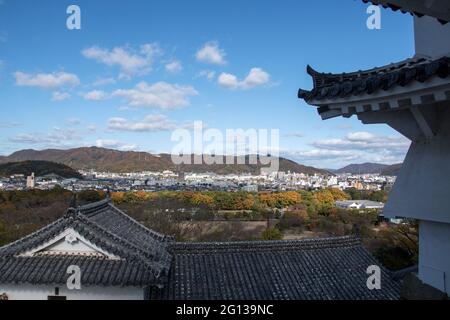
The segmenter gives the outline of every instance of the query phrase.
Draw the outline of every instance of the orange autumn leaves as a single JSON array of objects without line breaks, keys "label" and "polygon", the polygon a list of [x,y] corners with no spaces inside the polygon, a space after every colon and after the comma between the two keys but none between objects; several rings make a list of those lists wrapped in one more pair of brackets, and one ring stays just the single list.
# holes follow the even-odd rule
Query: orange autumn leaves
[{"label": "orange autumn leaves", "polygon": [[[167,200],[172,200],[179,203],[183,203],[188,206],[201,207],[206,207],[218,210],[246,210],[284,208],[300,204],[305,200],[301,195],[306,191],[262,192],[257,193],[241,192],[220,192],[211,191],[197,192],[187,191],[181,192],[169,191],[153,192],[137,191],[135,192],[114,192],[111,196],[114,202],[119,203],[155,202],[162,199]],[[338,200],[348,199],[348,195],[341,191],[336,189],[327,189],[308,193],[309,200],[323,204],[331,205]]]}]

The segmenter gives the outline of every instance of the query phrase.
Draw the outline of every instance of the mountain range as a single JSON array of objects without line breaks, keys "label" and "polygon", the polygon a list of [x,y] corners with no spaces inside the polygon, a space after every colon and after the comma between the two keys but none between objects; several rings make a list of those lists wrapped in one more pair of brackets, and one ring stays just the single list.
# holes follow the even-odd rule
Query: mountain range
[{"label": "mountain range", "polygon": [[375,163],[364,163],[360,164],[351,164],[339,169],[335,170],[329,170],[336,174],[341,174],[345,173],[354,174],[378,174],[390,176],[397,176],[401,168],[402,164],[398,164],[390,165]]},{"label": "mountain range", "polygon": [[[18,151],[8,156],[4,156],[0,157],[0,163],[17,162],[33,160],[49,161],[66,165],[77,170],[83,170],[93,169],[99,171],[122,172],[155,171],[162,171],[166,170],[203,173],[208,172],[213,172],[219,174],[240,174],[244,173],[259,174],[261,168],[268,167],[264,163],[264,157],[258,156],[258,164],[248,164],[249,156],[245,156],[245,164],[215,164],[211,165],[203,164],[183,164],[178,166],[173,163],[170,154],[162,154],[156,155],[144,152],[126,151],[121,151],[103,148],[93,147],[84,147],[65,150],[55,149],[48,149],[39,151],[30,149]],[[279,170],[308,174],[321,174],[332,175],[329,171],[299,164],[291,160],[283,158],[279,158]],[[234,163],[237,163],[237,157],[234,157]]]}]

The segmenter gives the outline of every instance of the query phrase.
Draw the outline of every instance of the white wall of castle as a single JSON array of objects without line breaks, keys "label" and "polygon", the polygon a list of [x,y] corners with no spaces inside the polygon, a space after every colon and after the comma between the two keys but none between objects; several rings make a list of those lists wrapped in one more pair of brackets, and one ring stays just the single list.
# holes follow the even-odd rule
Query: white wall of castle
[{"label": "white wall of castle", "polygon": [[420,18],[416,17],[414,19],[415,45],[416,54],[428,56],[432,58],[438,58],[448,54],[450,54],[450,23],[443,25],[434,18],[425,16]]},{"label": "white wall of castle", "polygon": [[135,287],[107,287],[97,286],[83,287],[79,290],[69,290],[66,286],[48,285],[15,284],[14,284],[0,284],[0,295],[5,294],[7,295],[9,300],[47,300],[49,296],[55,296],[55,287],[59,287],[59,296],[63,296],[67,297],[67,300],[144,300],[144,289]]}]

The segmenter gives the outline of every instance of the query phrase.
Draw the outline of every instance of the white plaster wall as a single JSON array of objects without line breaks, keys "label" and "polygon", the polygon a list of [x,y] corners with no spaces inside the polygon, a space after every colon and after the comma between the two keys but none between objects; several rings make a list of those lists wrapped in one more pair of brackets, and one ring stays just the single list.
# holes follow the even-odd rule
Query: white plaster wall
[{"label": "white plaster wall", "polygon": [[437,132],[436,136],[430,139],[421,138],[423,139],[413,142],[390,194],[389,199],[383,211],[384,215],[389,218],[402,217],[414,218],[420,220],[450,223],[450,105],[444,107],[437,113],[438,123],[436,127]]},{"label": "white plaster wall", "polygon": [[426,283],[450,295],[450,224],[438,223],[426,221],[420,221],[419,230],[419,278]]},{"label": "white plaster wall", "polygon": [[68,290],[66,286],[46,286],[38,285],[40,286],[26,285],[6,285],[0,284],[0,294],[6,293],[10,300],[47,300],[48,296],[53,296],[55,293],[55,287],[59,287],[59,296],[67,296],[67,300],[144,300],[144,289],[135,287],[82,287],[81,290]]},{"label": "white plaster wall", "polygon": [[416,17],[414,19],[415,42],[416,54],[421,54],[436,58],[450,53],[450,24],[443,25],[434,18],[425,16],[420,18]]}]

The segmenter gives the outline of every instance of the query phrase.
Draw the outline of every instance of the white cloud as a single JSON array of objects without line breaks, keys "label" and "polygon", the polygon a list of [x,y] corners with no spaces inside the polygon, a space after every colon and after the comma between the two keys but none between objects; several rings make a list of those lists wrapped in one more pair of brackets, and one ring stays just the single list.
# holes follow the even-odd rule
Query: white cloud
[{"label": "white cloud", "polygon": [[203,77],[204,77],[209,80],[213,80],[216,74],[216,72],[211,70],[202,70],[195,76],[196,78]]},{"label": "white cloud", "polygon": [[290,132],[283,135],[283,136],[288,138],[292,137],[297,138],[301,138],[305,137],[305,134],[302,132]]},{"label": "white cloud", "polygon": [[115,140],[102,139],[98,139],[96,142],[96,146],[100,148],[119,149],[117,150],[125,151],[137,150],[137,145],[133,144],[129,144],[125,143]]},{"label": "white cloud", "polygon": [[371,133],[367,132],[352,132],[347,135],[347,139],[350,141],[359,141],[363,142],[365,141],[369,142],[374,141],[377,139],[377,136]]},{"label": "white cloud", "polygon": [[270,76],[267,72],[260,68],[252,68],[249,73],[248,75],[243,82],[243,86],[246,90],[247,89],[259,86],[266,84],[270,81]]},{"label": "white cloud", "polygon": [[244,80],[240,81],[235,75],[228,73],[222,73],[218,78],[218,84],[223,87],[230,89],[243,89],[245,90],[250,89],[267,84],[270,80],[270,76],[267,72],[260,68],[252,68],[249,73]]},{"label": "white cloud", "polygon": [[57,101],[57,102],[66,100],[70,98],[72,96],[68,93],[66,92],[62,92],[56,91],[52,93],[52,101]]},{"label": "white cloud", "polygon": [[22,124],[15,122],[1,122],[0,120],[0,128],[11,128],[20,126]]},{"label": "white cloud", "polygon": [[231,89],[236,89],[239,85],[239,81],[237,77],[235,75],[227,73],[222,73],[218,78],[218,84],[222,86]]},{"label": "white cloud", "polygon": [[87,58],[109,66],[118,66],[121,70],[120,77],[130,77],[136,75],[143,75],[151,71],[151,66],[157,56],[162,54],[162,49],[155,43],[141,45],[138,50],[128,47],[116,47],[111,50],[95,46],[83,50],[81,54]]},{"label": "white cloud", "polygon": [[182,65],[180,61],[176,60],[177,61],[173,61],[165,65],[165,68],[167,72],[172,73],[177,73],[181,72],[182,68]]},{"label": "white cloud", "polygon": [[137,121],[129,121],[123,118],[115,117],[117,118],[110,118],[108,122],[108,129],[118,131],[123,131],[146,132],[152,132],[165,131],[172,130],[176,128],[176,124],[168,119],[166,116],[159,114],[151,114],[153,115],[148,115],[141,120]]},{"label": "white cloud", "polygon": [[407,150],[410,144],[409,140],[403,137],[380,136],[367,132],[351,132],[346,135],[346,137],[342,138],[326,139],[315,141],[312,145],[317,148],[333,150],[343,150],[347,149],[354,150],[362,150],[366,152],[376,152],[380,150],[403,151]]},{"label": "white cloud", "polygon": [[346,165],[350,163],[355,163],[372,162],[389,164],[402,162],[410,145],[410,141],[401,136],[391,136],[379,135],[368,132],[363,131],[359,132],[351,132],[342,138],[321,139],[311,143],[313,149],[290,152],[286,152],[298,161],[317,166],[324,167],[337,167]]},{"label": "white cloud", "polygon": [[110,77],[111,78],[100,78],[96,80],[93,84],[95,86],[100,86],[114,84],[116,83],[116,81],[115,79]]},{"label": "white cloud", "polygon": [[218,43],[216,42],[207,42],[201,49],[197,51],[196,55],[196,59],[200,62],[211,64],[219,65],[223,65],[227,63],[226,62],[225,58],[226,54],[224,50],[220,48]]},{"label": "white cloud", "polygon": [[78,118],[71,118],[67,119],[67,122],[72,125],[77,125],[81,124],[81,120]]},{"label": "white cloud", "polygon": [[21,134],[17,134],[16,136],[9,139],[11,142],[22,143],[34,143],[47,142],[47,140],[43,140],[42,138],[32,134],[24,133],[19,133]]},{"label": "white cloud", "polygon": [[66,86],[75,86],[80,84],[79,78],[74,74],[64,72],[44,73],[33,74],[29,74],[22,72],[18,71],[14,73],[14,75],[17,85],[22,86],[27,86],[45,88],[43,89],[56,88]]},{"label": "white cloud", "polygon": [[291,154],[299,157],[304,160],[322,160],[337,159],[341,160],[344,159],[348,161],[350,160],[357,159],[357,155],[354,152],[346,150],[336,150],[316,149],[312,149],[314,150],[300,151],[292,152]]},{"label": "white cloud", "polygon": [[108,94],[106,92],[99,90],[94,90],[84,94],[83,97],[85,100],[94,101],[99,101],[104,100],[108,98]]},{"label": "white cloud", "polygon": [[188,106],[190,103],[189,97],[197,95],[199,93],[191,86],[186,86],[162,82],[158,82],[154,84],[149,84],[145,82],[141,82],[133,89],[120,89],[113,92],[113,96],[121,97],[128,102],[129,106],[138,107],[154,107],[162,109],[171,109]]},{"label": "white cloud", "polygon": [[58,127],[54,127],[52,131],[46,134],[38,133],[21,133],[9,139],[11,142],[27,144],[44,144],[47,146],[57,147],[70,145],[77,144],[83,139],[75,130],[71,129],[66,129]]}]

